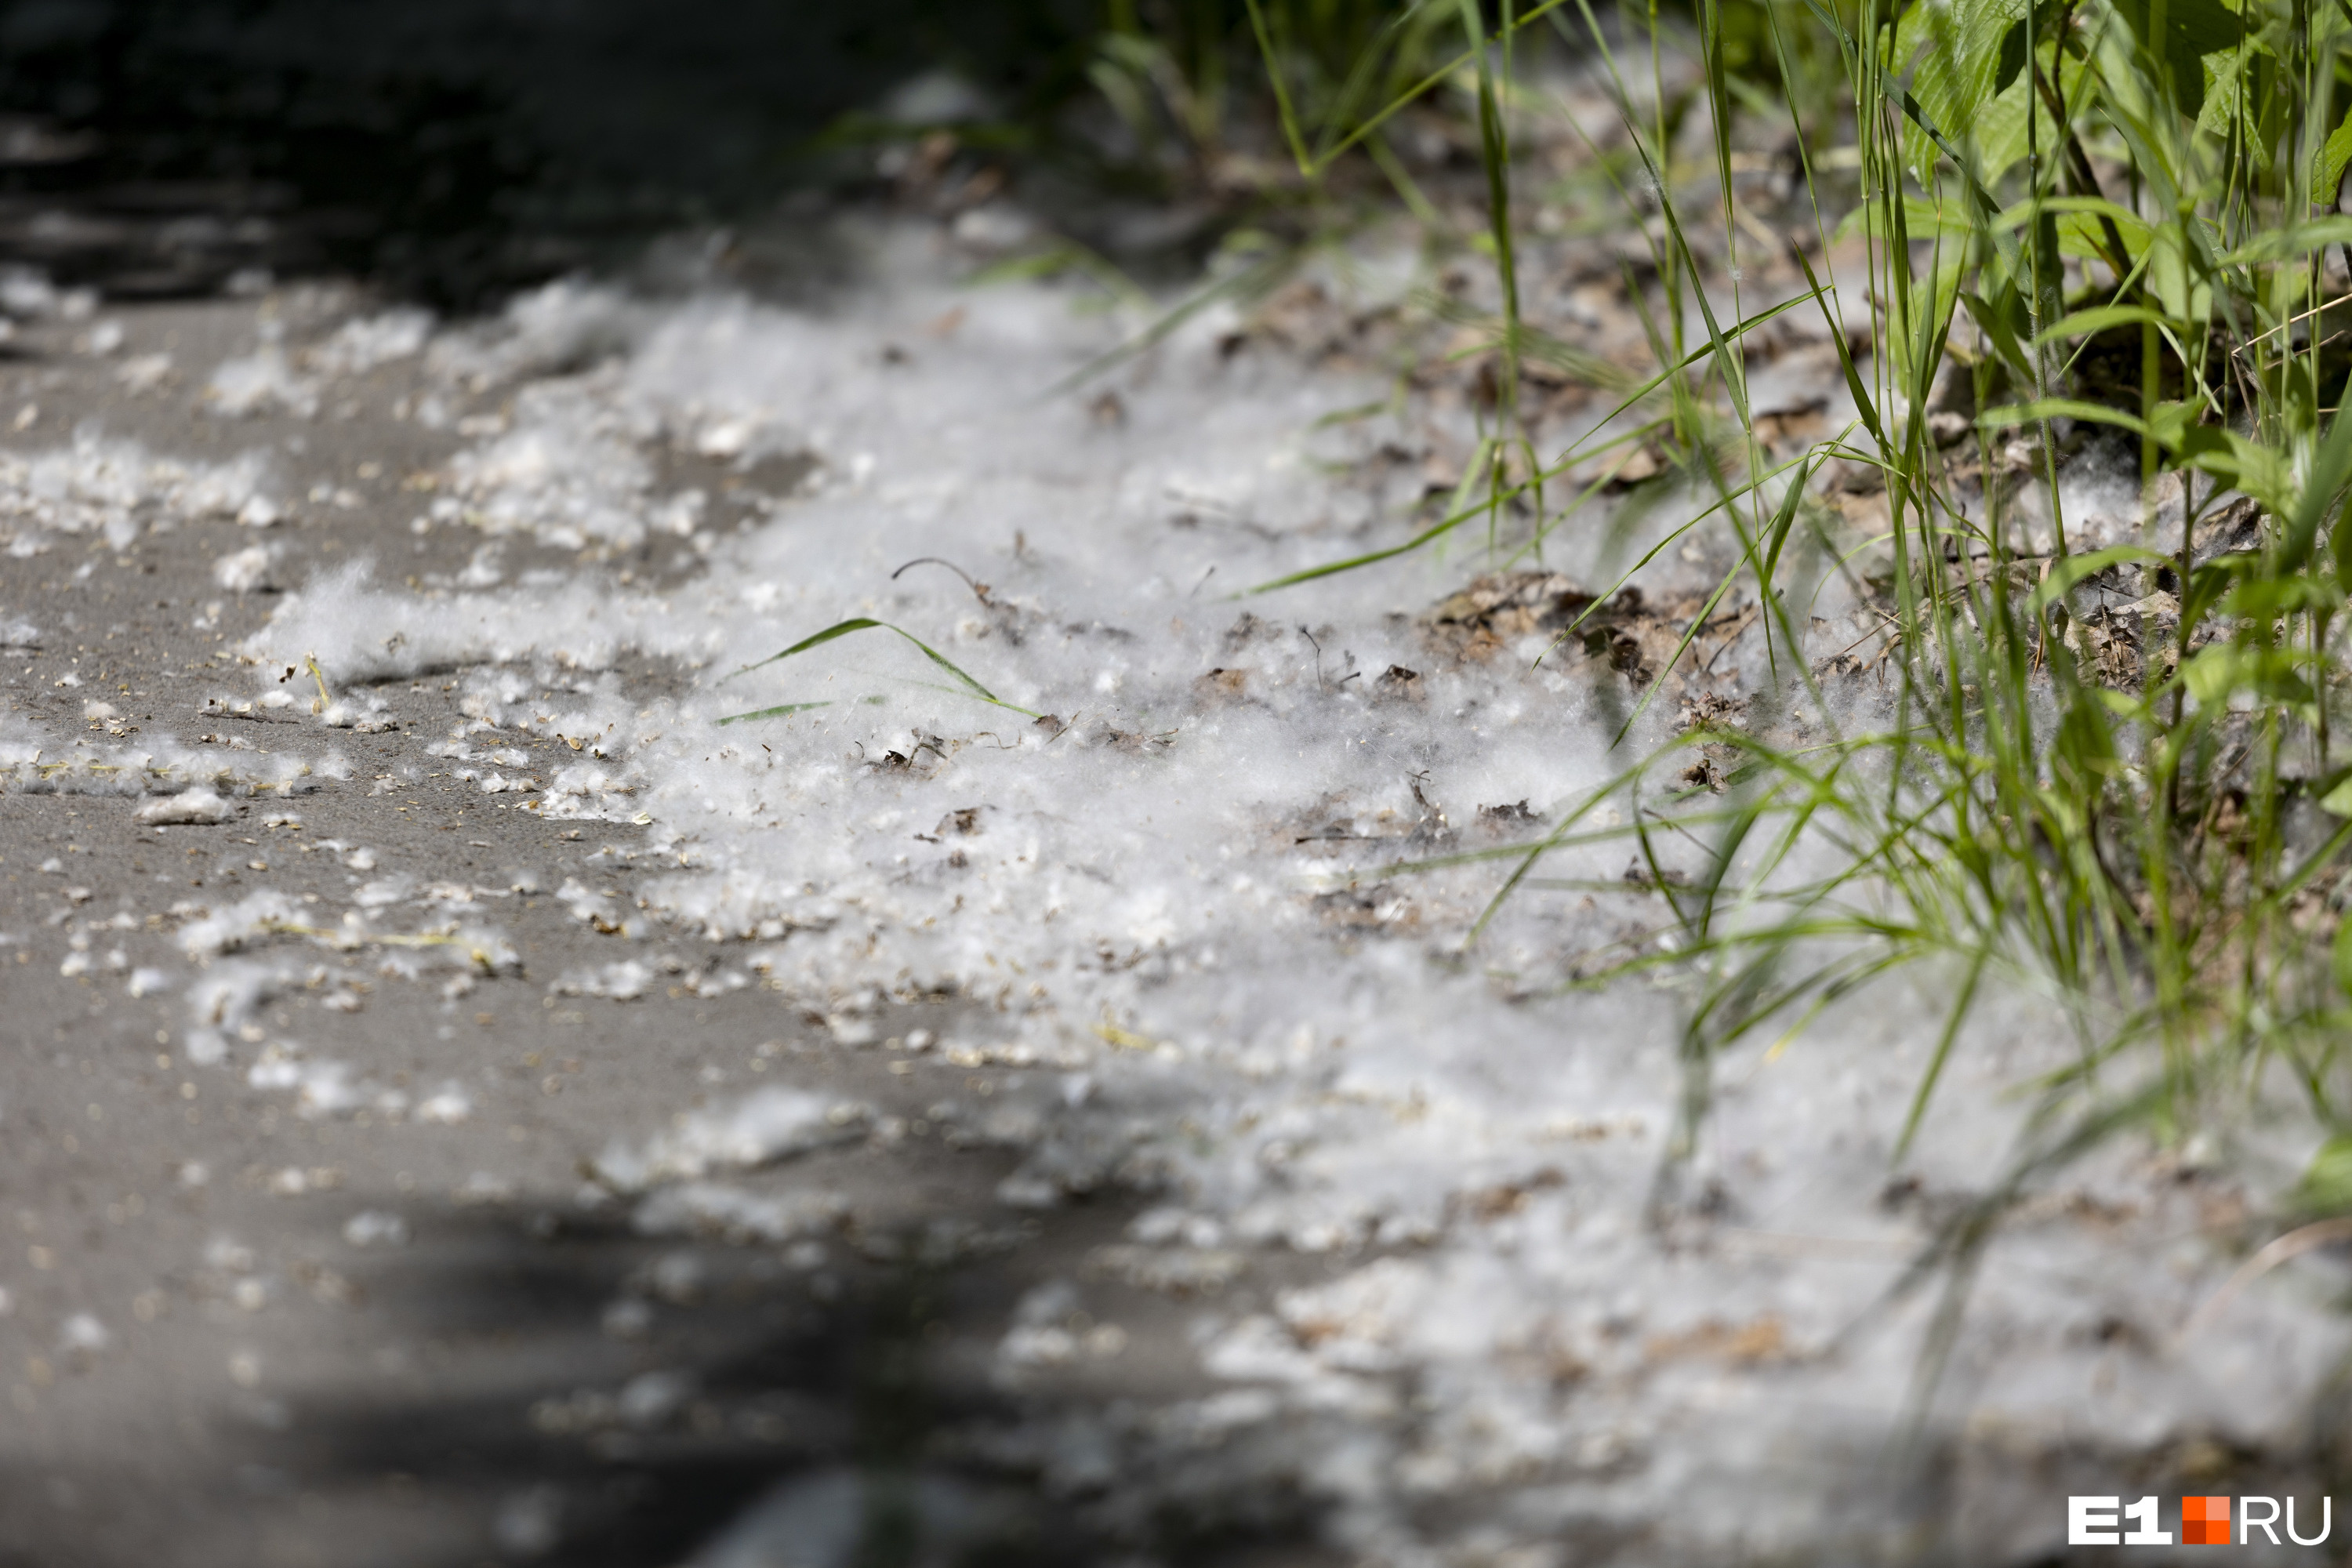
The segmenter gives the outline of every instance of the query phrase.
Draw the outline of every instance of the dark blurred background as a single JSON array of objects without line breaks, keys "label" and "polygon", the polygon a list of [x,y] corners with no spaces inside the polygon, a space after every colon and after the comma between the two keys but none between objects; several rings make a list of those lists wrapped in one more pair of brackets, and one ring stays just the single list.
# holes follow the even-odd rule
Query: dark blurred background
[{"label": "dark blurred background", "polygon": [[1029,144],[1084,85],[1102,10],[1097,0],[0,0],[0,256],[124,298],[210,292],[241,272],[343,271],[443,306],[464,306],[604,256],[659,229],[721,221],[872,169],[871,142],[897,104],[909,121],[959,121],[1011,150]]},{"label": "dark blurred background", "polygon": [[[205,294],[245,279],[333,272],[446,309],[470,309],[564,271],[622,262],[656,235],[759,222],[839,199],[913,199],[942,216],[1010,192],[1051,231],[1129,265],[1198,264],[1227,234],[1308,231],[1335,195],[1393,205],[1392,185],[1357,153],[1303,180],[1276,117],[1263,47],[1271,47],[1307,142],[1332,146],[1387,104],[1427,89],[1462,47],[1459,8],[1409,0],[1260,0],[1255,25],[1245,0],[0,0],[0,258],[123,299]],[[1385,156],[1423,180],[1477,176],[1475,135],[1434,105],[1377,132]],[[1522,54],[1549,41],[1533,28],[1521,35]]]}]

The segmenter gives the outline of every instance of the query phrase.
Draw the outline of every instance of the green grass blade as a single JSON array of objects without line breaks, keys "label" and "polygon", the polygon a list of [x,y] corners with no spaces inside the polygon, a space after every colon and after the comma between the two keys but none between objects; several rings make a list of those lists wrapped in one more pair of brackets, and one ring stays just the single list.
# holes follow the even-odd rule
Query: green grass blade
[{"label": "green grass blade", "polygon": [[2311,553],[2321,523],[2352,479],[2352,410],[2344,407],[2342,395],[2326,437],[2315,454],[2289,525],[2281,560],[2282,570],[2290,572],[2299,569]]},{"label": "green grass blade", "polygon": [[1809,297],[1818,301],[1841,365],[1841,369],[1864,425],[1883,447],[1889,444],[1875,405],[1860,374],[1846,336],[1844,324],[1830,309],[1831,291],[1824,289],[1801,247],[1790,246],[1790,252],[1806,276]]},{"label": "green grass blade", "polygon": [[1307,151],[1301,128],[1290,97],[1284,70],[1259,0],[1245,0],[1246,10],[1265,63],[1266,74],[1276,102],[1278,117],[1301,176],[1312,179],[1319,172]]},{"label": "green grass blade", "polygon": [[1979,429],[1996,430],[2037,424],[2061,416],[2089,422],[2109,424],[2146,437],[2150,429],[2146,420],[2110,406],[2073,398],[2045,397],[2026,404],[2004,405],[1986,411],[1976,422]]},{"label": "green grass blade", "polygon": [[[1402,543],[1294,573],[1243,589],[1236,596],[1247,596],[1276,590],[1404,555],[1446,534],[1471,519],[1487,514],[1492,509],[1534,489],[1538,482],[1561,477],[1578,462],[1591,455],[1585,446],[1608,424],[1668,383],[1674,376],[1715,354],[1717,346],[1713,343],[1691,351],[1670,368],[1645,381],[1593,426],[1592,433],[1570,447],[1559,458],[1529,480],[1505,489],[1475,506],[1454,511]],[[1727,340],[1747,333],[1813,297],[1810,290],[1758,313],[1735,325],[1724,334]],[[1605,450],[1614,440],[1592,450]]]},{"label": "green grass blade", "polygon": [[1892,1162],[1899,1163],[1910,1148],[1948,1059],[1949,1053],[1968,1013],[1990,953],[1989,947],[1979,947],[1972,957],[1969,970],[1949,1009],[1937,1046],[1913,1099],[1902,1131],[1894,1148]]},{"label": "green grass blade", "polygon": [[718,726],[784,716],[832,705],[829,700],[783,704],[726,716],[714,721]]},{"label": "green grass blade", "polygon": [[933,664],[955,679],[964,693],[990,704],[1034,718],[1036,713],[1002,700],[940,652],[912,634],[895,625],[868,617],[855,617],[831,626],[764,659],[740,668],[723,679],[728,679],[789,658],[850,634],[866,629],[883,629],[896,634],[923,653]]}]

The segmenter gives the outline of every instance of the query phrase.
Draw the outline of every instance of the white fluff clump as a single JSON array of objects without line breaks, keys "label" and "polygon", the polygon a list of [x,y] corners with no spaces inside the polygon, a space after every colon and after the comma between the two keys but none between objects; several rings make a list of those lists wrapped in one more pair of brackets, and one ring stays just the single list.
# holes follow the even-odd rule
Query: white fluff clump
[{"label": "white fluff clump", "polygon": [[216,825],[226,820],[233,813],[233,805],[210,789],[199,787],[152,799],[140,807],[135,816],[142,825]]},{"label": "white fluff clump", "polygon": [[225,590],[241,594],[267,585],[273,552],[265,545],[252,545],[223,556],[214,562],[213,574],[215,582]]},{"label": "white fluff clump", "polygon": [[[684,516],[708,568],[660,589],[586,568],[403,587],[347,567],[292,594],[245,648],[274,672],[314,651],[335,685],[462,668],[464,725],[440,753],[488,778],[512,734],[562,742],[536,809],[642,824],[644,854],[564,882],[555,900],[615,946],[554,988],[621,999],[647,990],[654,935],[741,945],[740,963],[827,1021],[837,1050],[882,1044],[891,999],[960,998],[952,1038],[902,1042],[961,1067],[1012,1068],[989,1101],[926,1112],[959,1137],[1015,1152],[1001,1198],[1039,1207],[1118,1182],[1151,1187],[1157,1206],[1099,1265],[1145,1288],[1202,1293],[1239,1278],[1257,1247],[1322,1255],[1328,1270],[1197,1325],[1202,1368],[1238,1386],[1168,1405],[1087,1447],[1038,1440],[1047,1486],[1150,1488],[1174,1457],[1326,1500],[1366,1560],[1501,1559],[1517,1546],[1446,1533],[1444,1517],[1661,1521],[1660,1562],[1823,1556],[1821,1511],[1903,1421],[1922,1321],[1879,1309],[1935,1224],[2000,1169],[2028,1113],[2011,1086],[2072,1059],[2031,1005],[1988,1006],[1955,1044],[1906,1173],[1920,1200],[1886,1199],[1890,1146],[1937,1044],[1942,981],[1898,979],[1815,1021],[1785,1050],[1724,1059],[1699,1154],[1680,1173],[1689,1233],[1658,1223],[1659,1173],[1685,1105],[1679,972],[1583,988],[1584,963],[1664,954],[1674,919],[1627,838],[1559,849],[1468,942],[1511,861],[1593,786],[1679,731],[1675,676],[1621,746],[1617,735],[1643,692],[1605,658],[1525,628],[1455,637],[1429,614],[1496,560],[1470,542],[1249,598],[1252,584],[1410,538],[1437,474],[1458,478],[1481,437],[1475,407],[1432,397],[1398,411],[1388,374],[1345,335],[1409,294],[1409,267],[1322,276],[1343,345],[1313,369],[1215,308],[1073,397],[1045,395],[1135,328],[1044,283],[958,289],[919,237],[866,236],[869,287],[810,313],[711,295],[653,306],[572,282],[520,300],[502,323],[433,341],[431,373],[479,384],[555,372],[451,463],[482,530],[600,545]],[[2352,1332],[2318,1302],[2247,1292],[2219,1352],[2113,1376],[2114,1343],[2156,1343],[2232,1260],[2183,1247],[2203,1197],[2123,1150],[2070,1172],[2035,1226],[2003,1236],[1978,1268],[1961,1342],[1973,1422],[2063,1449],[2170,1443],[2215,1430],[2282,1445]],[[853,1102],[763,1086],[606,1149],[595,1169],[652,1229],[779,1238],[826,1220],[713,1179],[892,1127]],[[1605,515],[1576,517],[1546,540],[1543,568],[1596,591],[1707,500],[1656,504],[1621,540]],[[727,531],[658,481],[661,442],[774,489]],[[763,666],[778,651],[852,616],[904,626],[999,702],[879,628]],[[1710,585],[1706,568],[1668,549],[1638,579],[1659,600]],[[1723,652],[1707,691],[1751,695],[1773,677],[1748,647]],[[642,696],[616,672],[625,654],[666,661],[678,684]],[[1700,847],[1658,835],[1667,871],[1701,869]]]},{"label": "white fluff clump", "polygon": [[596,1174],[615,1187],[635,1192],[659,1181],[698,1178],[716,1170],[753,1168],[861,1136],[873,1113],[862,1103],[770,1085],[727,1109],[685,1114],[635,1152],[616,1142],[595,1161]]},{"label": "white fluff clump", "polygon": [[277,512],[267,493],[271,466],[264,454],[251,451],[220,464],[155,457],[141,445],[85,428],[64,446],[23,455],[0,454],[0,543],[20,556],[48,550],[52,534],[101,534],[112,548],[125,549],[144,531],[206,517],[232,517],[257,509]]}]

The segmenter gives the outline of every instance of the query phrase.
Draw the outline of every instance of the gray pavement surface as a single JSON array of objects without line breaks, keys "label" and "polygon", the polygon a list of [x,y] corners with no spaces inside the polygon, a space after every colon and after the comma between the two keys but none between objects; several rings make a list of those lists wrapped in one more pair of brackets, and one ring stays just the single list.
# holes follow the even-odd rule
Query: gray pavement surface
[{"label": "gray pavement surface", "polygon": [[[190,384],[274,318],[298,337],[360,304],[347,290],[308,289],[255,300],[133,306],[26,325],[0,361],[0,451],[24,456],[97,427],[166,456],[217,460],[267,447],[295,505],[263,588],[227,592],[211,569],[257,533],[225,517],[145,533],[118,550],[96,535],[53,536],[42,552],[0,555],[0,616],[39,626],[38,647],[0,649],[5,711],[63,752],[95,731],[317,761],[337,749],[352,768],[285,799],[245,799],[218,825],[142,826],[134,797],[0,793],[0,1565],[333,1565],[684,1563],[756,1497],[797,1478],[867,1477],[862,1563],[927,1562],[925,1477],[998,1500],[990,1562],[1097,1561],[1081,1500],[1035,1496],[1015,1467],[967,1464],[971,1436],[1013,1413],[988,1368],[1017,1300],[1041,1279],[1087,1279],[1074,1331],[1116,1321],[1125,1348],[1043,1374],[1023,1396],[1030,1409],[1178,1391],[1185,1306],[1089,1266],[1129,1215],[1116,1196],[1032,1215],[995,1200],[1011,1156],[955,1132],[954,1109],[1051,1092],[1017,1073],[892,1050],[914,1028],[948,1026],[950,1004],[886,1013],[855,1047],[762,985],[700,995],[722,955],[686,932],[642,943],[582,923],[550,895],[568,879],[618,887],[644,852],[636,827],[550,821],[441,773],[425,748],[459,721],[457,671],[382,686],[398,727],[360,734],[211,704],[253,689],[233,650],[310,571],[370,553],[387,573],[454,574],[479,539],[464,528],[412,532],[422,489],[458,438],[398,416],[414,368],[386,366],[315,417],[219,417]],[[296,1039],[408,1097],[409,1112],[308,1118],[289,1094],[186,1059],[194,965],[178,942],[188,923],[266,885],[337,911],[368,876],[466,884],[520,960],[495,975],[419,952],[415,979],[385,974],[379,947],[345,952],[287,931],[241,953],[303,971],[250,1013],[245,1039]],[[641,1139],[706,1095],[767,1080],[856,1097],[877,1108],[874,1134],[757,1176],[766,1191],[841,1194],[848,1211],[833,1234],[792,1244],[638,1234],[583,1172],[610,1141]],[[1165,1561],[1309,1563],[1303,1521],[1261,1498],[1227,1500],[1143,1529]],[[556,992],[564,971],[628,954],[658,971],[644,996],[627,1003]],[[675,579],[698,565],[679,542],[603,559],[610,573]],[[462,1121],[426,1121],[414,1107],[448,1083],[471,1103]],[[1262,1293],[1295,1258],[1244,1276],[1234,1297]],[[625,665],[632,689],[659,690],[670,671]],[[173,984],[144,996],[125,976],[152,966]],[[173,367],[143,384],[125,365],[159,354]],[[335,845],[368,845],[377,864],[362,874]],[[529,570],[538,547],[509,540],[509,568]]]}]

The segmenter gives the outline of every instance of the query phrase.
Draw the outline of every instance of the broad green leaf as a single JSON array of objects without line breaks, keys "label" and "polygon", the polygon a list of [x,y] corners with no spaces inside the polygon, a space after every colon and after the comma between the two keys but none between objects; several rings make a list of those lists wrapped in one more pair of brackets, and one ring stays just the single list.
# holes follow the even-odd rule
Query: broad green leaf
[{"label": "broad green leaf", "polygon": [[2075,702],[2063,709],[2055,738],[2055,759],[2078,777],[2112,775],[2120,760],[2115,742],[2115,730],[2094,705]]},{"label": "broad green leaf", "polygon": [[2343,592],[2329,581],[2301,574],[2283,577],[2257,576],[2242,581],[2225,596],[2220,610],[2225,616],[2260,619],[2310,612],[2333,612],[2343,605]]},{"label": "broad green leaf", "polygon": [[[1916,96],[1891,80],[1882,80],[1882,89],[1885,100],[1900,110],[1960,172],[1977,218],[1989,225],[2000,209],[1976,173],[1963,149],[1954,143]],[[2014,237],[1995,228],[1988,230],[2001,265],[2011,277],[2023,276],[2026,269]],[[1922,172],[1932,180],[1932,171],[1927,169],[1923,153]]]},{"label": "broad green leaf", "polygon": [[1979,428],[1996,430],[2034,424],[2048,418],[2069,417],[2086,422],[2111,424],[2145,437],[2149,432],[2147,424],[2137,416],[2104,405],[2062,397],[2040,399],[2028,404],[2000,406],[1982,414],[1976,422]]},{"label": "broad green leaf", "polygon": [[1900,384],[1913,387],[1923,405],[1937,366],[1942,363],[1950,322],[1958,305],[1958,295],[1965,275],[1971,269],[1961,259],[1947,259],[1912,289],[1905,334],[1892,344]]},{"label": "broad green leaf", "polygon": [[2196,565],[2189,575],[2187,594],[2182,600],[2181,627],[2191,634],[2206,616],[2230,590],[2259,566],[2260,557],[2251,552],[2233,552],[2214,557]]},{"label": "broad green leaf", "polygon": [[2180,401],[2159,403],[2151,413],[2148,422],[2150,434],[2168,449],[2180,453],[2191,442],[2210,436],[2218,446],[2221,432],[2202,426],[2199,423],[2204,410],[2202,405]]},{"label": "broad green leaf", "polygon": [[2273,515],[2284,512],[2293,498],[2293,462],[2289,454],[2236,433],[2200,426],[2179,446],[2183,461],[2257,500]]},{"label": "broad green leaf", "polygon": [[2129,260],[2135,262],[2147,251],[2154,232],[2147,219],[2118,204],[2097,197],[2052,196],[2038,202],[2021,202],[2003,211],[1994,226],[2000,233],[2025,229],[2038,217],[2053,222],[2060,254],[2081,258],[2105,258],[2108,251],[2107,232],[2112,226]]},{"label": "broad green leaf", "polygon": [[2101,197],[2050,195],[2038,202],[2018,202],[2001,212],[1997,222],[2001,228],[2013,231],[2026,228],[2036,214],[2084,215],[2105,216],[2116,222],[2128,236],[2135,228],[2144,235],[2150,229],[2147,218],[2122,205]]},{"label": "broad green leaf", "polygon": [[2178,321],[2194,323],[2200,328],[2210,318],[2212,289],[2205,270],[2202,247],[2191,243],[2179,218],[2173,218],[2155,227],[2150,242],[2147,282],[2167,314]]},{"label": "broad green leaf", "polygon": [[[2169,68],[2179,109],[2193,119],[2200,114],[2207,92],[2203,56],[2235,49],[2242,34],[2241,18],[2215,0],[2113,0],[2115,10],[2125,18],[2142,48]],[[2153,36],[2160,16],[2163,37]]]},{"label": "broad green leaf", "polygon": [[2082,580],[2123,562],[2137,560],[2166,565],[2170,558],[2141,547],[2126,545],[2110,547],[2082,554],[2067,556],[2053,565],[2049,574],[2028,598],[2028,608],[2036,610],[2062,597]]},{"label": "broad green leaf", "polygon": [[[2107,225],[2095,216],[2078,213],[2059,216],[2056,224],[2061,255],[2076,258],[2105,260],[2108,256]],[[2130,224],[2116,223],[2115,229],[2123,241],[2126,262],[2136,262],[2145,251],[2152,232],[2145,223],[2136,221]]]},{"label": "broad green leaf", "polygon": [[[2347,920],[2339,925],[2334,943],[2333,965],[2337,985],[2352,996],[2352,920]],[[2352,775],[2348,775],[2322,796],[2318,804],[2326,811],[2340,817],[2352,818]]]},{"label": "broad green leaf", "polygon": [[[1904,224],[1908,240],[1920,243],[1941,237],[1964,237],[1974,232],[1963,209],[1956,204],[1940,205],[1907,193],[1903,198]],[[1832,237],[1842,241],[1865,233],[1881,240],[1893,238],[1885,205],[1875,199],[1859,204],[1842,219]]]},{"label": "broad green leaf", "polygon": [[[2315,1208],[2331,1211],[2352,1210],[2352,1138],[2339,1134],[2327,1140],[2315,1154],[2300,1183],[2300,1196]],[[2347,948],[2347,932],[2352,932],[2352,921],[2339,927],[2333,955],[2335,973],[2339,987],[2352,996],[2352,948]]]},{"label": "broad green leaf", "polygon": [[2249,29],[2242,52],[2233,43],[2227,52],[2210,55],[2202,60],[2206,97],[2197,115],[2200,134],[2217,141],[2227,141],[2242,117],[2252,121],[2242,145],[2255,168],[2267,172],[2271,166],[2272,140],[2265,122],[2275,118],[2277,105],[2273,101],[2276,82],[2275,62],[2264,42],[2258,9],[2247,23]]},{"label": "broad green leaf", "polygon": [[[1906,11],[1896,29],[1895,59],[1911,67],[1910,91],[1934,122],[1963,134],[2000,89],[2005,39],[2014,25],[2022,22],[2028,10],[2024,0],[1922,0]],[[2021,37],[2017,47],[2021,61],[2024,42]]]},{"label": "broad green leaf", "polygon": [[2032,110],[2045,135],[2053,125],[2046,110],[2021,76],[1997,93],[1968,123],[1966,129],[1970,146],[1978,160],[1978,177],[1994,183],[2027,154],[2030,140],[2027,130],[2029,107]]},{"label": "broad green leaf", "polygon": [[2312,185],[2315,199],[2327,205],[2334,205],[2347,163],[2352,163],[2352,109],[2348,109],[2343,121],[2315,153]]},{"label": "broad green leaf", "polygon": [[[2352,411],[2343,406],[2346,388],[2339,388],[2338,405],[2326,435],[2311,459],[2311,467],[2292,510],[2275,509],[2287,514],[2288,524],[2280,563],[2290,572],[2300,567],[2312,551],[2321,525],[2352,479]],[[2283,466],[2290,461],[2287,453],[2275,453],[2273,459]]]},{"label": "broad green leaf", "polygon": [[2021,337],[2030,332],[2030,323],[2024,320],[2022,307],[2014,291],[2002,284],[1990,300],[1976,292],[1962,289],[1960,298],[1979,329],[1984,332],[2002,362],[2019,377],[2030,380],[2032,372]]},{"label": "broad green leaf", "polygon": [[2313,693],[2294,668],[2293,658],[2280,649],[2250,647],[2239,644],[2212,644],[2199,651],[2182,668],[2182,679],[2191,696],[2203,707],[2223,707],[2233,694],[2244,692],[2263,702],[2309,703]]},{"label": "broad green leaf", "polygon": [[2238,649],[2231,645],[2211,644],[2193,656],[2182,670],[2182,678],[2190,694],[2202,705],[2211,706],[2221,702],[2240,683],[2243,673]]},{"label": "broad green leaf", "polygon": [[2165,327],[2174,324],[2158,312],[2138,306],[2114,306],[2110,305],[2073,312],[2045,328],[2042,340],[2046,344],[2071,338],[2093,336],[2119,326],[2146,323]]},{"label": "broad green leaf", "polygon": [[2330,542],[2334,558],[2336,581],[2348,593],[2352,593],[2352,527],[2347,527],[2340,520],[2331,531]]},{"label": "broad green leaf", "polygon": [[[2253,265],[2294,259],[2326,246],[2352,243],[2352,217],[2337,216],[2321,219],[2266,233],[2217,258],[2226,265]],[[2331,180],[2340,177],[2342,167],[2340,161]],[[2347,138],[2347,153],[2352,153],[2352,138]],[[2345,129],[2335,134],[2345,137]]]},{"label": "broad green leaf", "polygon": [[2021,73],[2032,50],[2032,34],[2028,18],[2020,16],[2002,34],[1999,50],[1995,83],[1996,94],[2006,90]]}]

